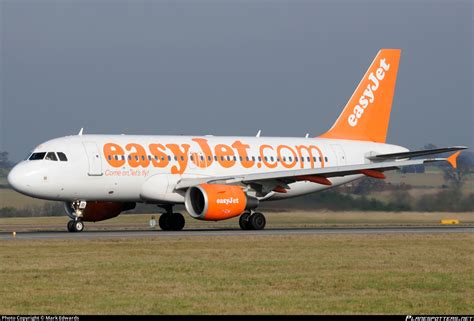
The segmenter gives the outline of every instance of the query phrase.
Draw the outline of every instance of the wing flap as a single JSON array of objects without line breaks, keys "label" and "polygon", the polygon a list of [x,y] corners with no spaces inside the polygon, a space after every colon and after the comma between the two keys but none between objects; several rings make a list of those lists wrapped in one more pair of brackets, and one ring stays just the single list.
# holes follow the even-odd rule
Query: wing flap
[{"label": "wing flap", "polygon": [[437,158],[433,159],[423,159],[399,161],[388,161],[366,164],[340,166],[320,168],[292,170],[286,171],[278,171],[259,173],[246,174],[235,176],[209,177],[203,178],[182,178],[174,188],[178,190],[188,188],[192,186],[205,183],[234,184],[242,183],[247,184],[254,182],[276,179],[286,179],[292,181],[298,181],[300,177],[309,176],[324,177],[322,178],[338,177],[359,174],[363,174],[363,170],[376,170],[381,172],[389,170],[399,169],[400,167],[423,164],[427,162],[447,161],[445,158]]},{"label": "wing flap", "polygon": [[397,153],[385,154],[381,154],[368,157],[368,159],[375,161],[385,160],[392,159],[404,159],[422,156],[438,154],[449,152],[458,151],[463,150],[468,148],[464,146],[454,146],[452,147],[434,149],[417,151],[413,151]]}]

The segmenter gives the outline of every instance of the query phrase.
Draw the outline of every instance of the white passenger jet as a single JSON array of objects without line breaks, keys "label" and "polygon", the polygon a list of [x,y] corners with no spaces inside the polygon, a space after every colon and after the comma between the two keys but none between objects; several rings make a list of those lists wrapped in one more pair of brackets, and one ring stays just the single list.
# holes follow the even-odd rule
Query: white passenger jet
[{"label": "white passenger jet", "polygon": [[[264,215],[256,210],[261,202],[288,198],[325,190],[366,176],[383,179],[385,171],[398,169],[405,166],[424,164],[429,162],[448,161],[454,168],[459,151],[466,148],[461,146],[419,151],[410,151],[403,147],[385,143],[401,51],[397,49],[381,49],[333,126],[325,133],[315,138],[273,137],[230,137],[196,136],[83,135],[67,136],[48,141],[37,146],[26,159],[15,166],[8,175],[9,184],[18,192],[37,198],[64,202],[67,215],[71,218],[68,224],[68,231],[77,232],[84,230],[84,221],[97,221],[109,219],[135,207],[137,202],[155,204],[164,209],[158,223],[163,230],[182,230],[185,224],[183,214],[173,212],[173,205],[184,203],[190,217],[201,220],[218,221],[240,216],[240,227],[245,230],[262,230],[267,222]],[[419,158],[425,156],[447,152],[456,152],[447,158]]]}]

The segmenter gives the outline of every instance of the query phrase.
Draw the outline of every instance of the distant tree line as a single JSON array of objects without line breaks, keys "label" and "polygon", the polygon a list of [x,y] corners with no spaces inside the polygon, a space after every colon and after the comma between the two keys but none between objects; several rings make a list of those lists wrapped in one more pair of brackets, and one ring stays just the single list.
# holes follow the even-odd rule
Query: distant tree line
[{"label": "distant tree line", "polygon": [[10,169],[13,165],[13,163],[9,161],[9,159],[8,152],[4,151],[0,151],[0,169]]},{"label": "distant tree line", "polygon": [[331,190],[304,196],[294,199],[262,203],[262,209],[273,210],[277,211],[283,209],[290,211],[295,209],[308,210],[356,211],[386,211],[390,212],[409,211],[444,212],[450,211],[457,212],[467,212],[474,211],[474,193],[466,195],[450,189],[436,193],[415,198],[406,191],[402,190],[394,191],[391,195],[389,201],[383,201],[364,195],[360,196],[349,194],[341,193],[335,190]]}]

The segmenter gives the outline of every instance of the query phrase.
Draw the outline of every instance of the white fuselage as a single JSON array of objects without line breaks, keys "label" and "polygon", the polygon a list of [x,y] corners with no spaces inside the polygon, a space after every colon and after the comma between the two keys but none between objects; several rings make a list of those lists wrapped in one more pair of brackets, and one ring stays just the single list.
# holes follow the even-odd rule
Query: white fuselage
[{"label": "white fuselage", "polygon": [[[82,200],[89,201],[116,201],[162,203],[184,203],[184,193],[173,188],[181,178],[200,177],[214,177],[308,168],[329,167],[370,163],[367,157],[372,155],[403,152],[408,150],[400,146],[362,141],[313,138],[182,136],[87,135],[78,135],[59,138],[48,141],[35,148],[33,153],[63,152],[66,156],[68,161],[40,160],[25,160],[18,164],[9,175],[9,183],[18,191],[33,197],[51,200],[66,201]],[[285,193],[272,192],[260,199],[279,199],[297,196],[326,189],[330,186],[304,181],[290,184],[290,189]],[[333,187],[343,184],[363,176],[361,174],[330,178]],[[156,197],[147,196],[155,189],[159,190]],[[155,185],[146,186],[152,177]]]}]

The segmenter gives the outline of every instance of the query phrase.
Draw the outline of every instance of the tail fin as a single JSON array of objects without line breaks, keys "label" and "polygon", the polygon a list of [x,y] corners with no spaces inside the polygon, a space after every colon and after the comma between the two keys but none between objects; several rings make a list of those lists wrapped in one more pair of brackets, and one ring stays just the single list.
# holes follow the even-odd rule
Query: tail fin
[{"label": "tail fin", "polygon": [[318,137],[324,138],[358,140],[380,142],[385,143],[395,87],[401,49],[381,49],[377,55],[348,102],[339,117],[329,131]]}]

